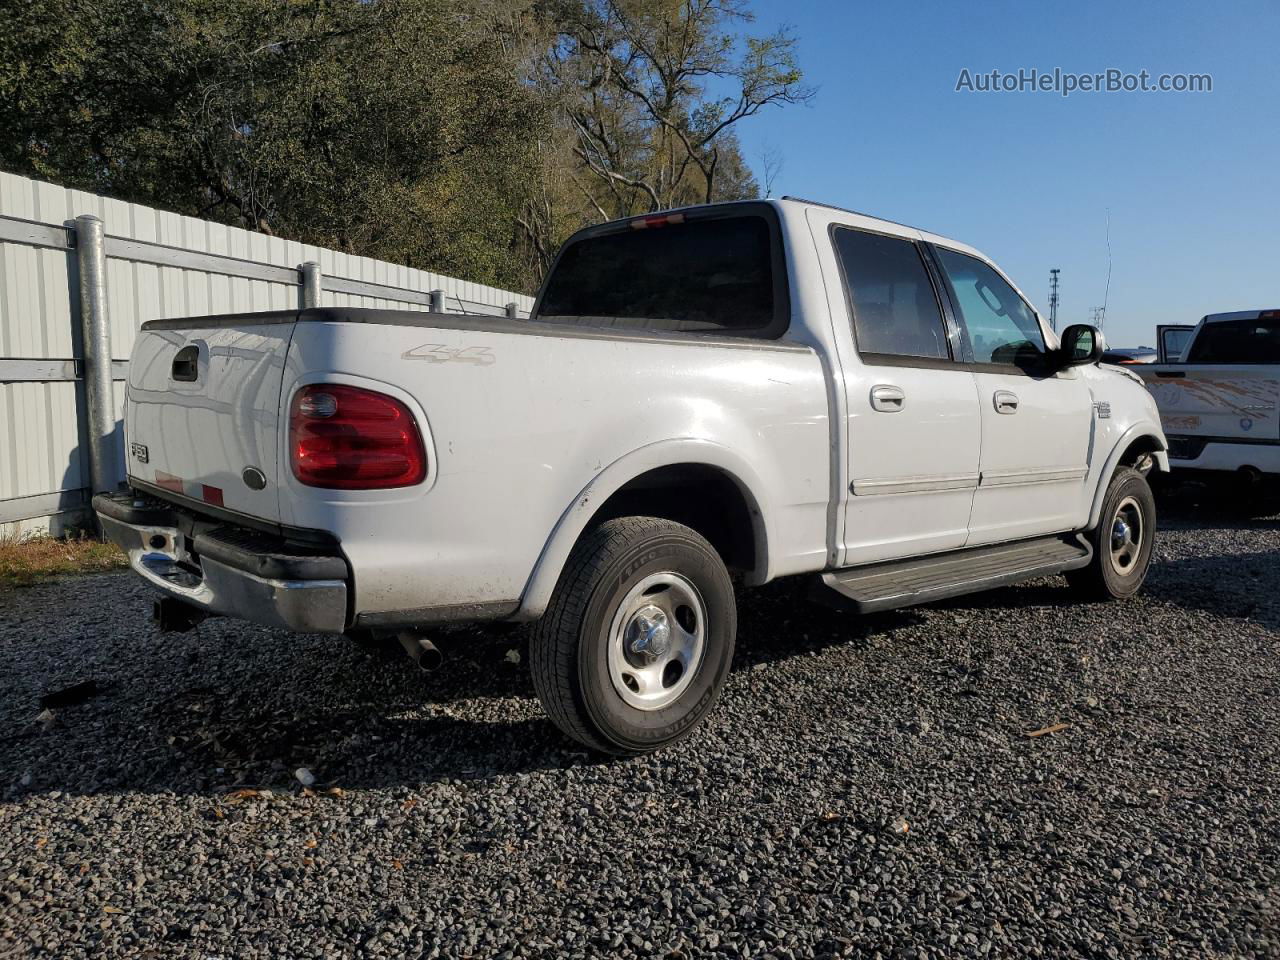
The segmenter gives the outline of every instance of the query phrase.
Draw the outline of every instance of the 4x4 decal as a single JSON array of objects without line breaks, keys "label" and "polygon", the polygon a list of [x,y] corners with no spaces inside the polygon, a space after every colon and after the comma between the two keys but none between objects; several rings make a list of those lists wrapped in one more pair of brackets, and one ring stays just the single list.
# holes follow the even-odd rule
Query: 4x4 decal
[{"label": "4x4 decal", "polygon": [[402,353],[402,359],[419,359],[434,363],[459,362],[485,366],[494,364],[497,360],[490,348],[481,346],[461,347],[451,347],[441,344],[425,344]]}]

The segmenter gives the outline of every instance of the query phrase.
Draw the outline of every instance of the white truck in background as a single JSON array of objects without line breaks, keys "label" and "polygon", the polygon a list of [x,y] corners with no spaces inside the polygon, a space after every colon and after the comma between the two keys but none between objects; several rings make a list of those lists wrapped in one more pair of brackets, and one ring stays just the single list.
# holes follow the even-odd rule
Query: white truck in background
[{"label": "white truck in background", "polygon": [[1102,339],[1091,326],[1069,327],[1060,341],[1012,283],[977,250],[921,230],[816,203],[787,199],[694,207],[589,227],[564,244],[528,320],[337,308],[146,322],[135,344],[127,396],[128,489],[93,500],[105,531],[128,552],[133,569],[161,592],[162,625],[188,627],[207,614],[239,617],[295,631],[389,633],[420,644],[434,623],[482,620],[534,621],[529,652],[534,685],[549,715],[564,732],[597,750],[628,754],[653,749],[687,734],[711,708],[730,668],[737,627],[736,584],[757,585],[781,576],[811,576],[818,590],[860,611],[887,610],[1064,571],[1083,597],[1127,597],[1147,574],[1157,519],[1145,473],[1165,463],[1165,442],[1151,396],[1131,374],[1098,365]]},{"label": "white truck in background", "polygon": [[1128,368],[1143,378],[1156,401],[1169,446],[1170,466],[1180,475],[1236,479],[1245,493],[1262,492],[1268,479],[1280,476],[1280,308],[1209,314],[1193,327],[1171,326],[1159,328],[1160,355],[1156,363]]}]

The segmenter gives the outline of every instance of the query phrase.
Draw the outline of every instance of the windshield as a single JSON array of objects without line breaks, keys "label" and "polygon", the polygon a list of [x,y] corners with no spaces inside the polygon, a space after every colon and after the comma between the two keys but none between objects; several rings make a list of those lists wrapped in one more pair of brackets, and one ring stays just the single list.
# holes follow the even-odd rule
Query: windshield
[{"label": "windshield", "polygon": [[588,322],[593,325],[662,330],[712,331],[757,336],[777,336],[785,325],[784,305],[775,271],[774,232],[765,216],[753,214],[702,218],[586,237],[567,246],[552,271],[537,311],[537,319]]}]

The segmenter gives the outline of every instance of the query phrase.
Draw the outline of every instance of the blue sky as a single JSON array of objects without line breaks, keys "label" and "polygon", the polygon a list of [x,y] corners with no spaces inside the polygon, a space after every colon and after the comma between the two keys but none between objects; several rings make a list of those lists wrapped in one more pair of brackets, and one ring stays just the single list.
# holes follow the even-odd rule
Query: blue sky
[{"label": "blue sky", "polygon": [[[789,23],[799,40],[800,64],[818,91],[812,105],[772,109],[742,123],[739,131],[748,160],[759,171],[761,151],[771,145],[784,160],[773,195],[794,194],[913,224],[977,246],[1003,267],[1046,315],[1050,266],[1062,269],[1059,324],[1089,321],[1091,308],[1103,303],[1107,272],[1106,225],[1109,208],[1112,269],[1105,333],[1113,346],[1153,345],[1156,323],[1194,322],[1210,311],[1280,306],[1280,2],[1253,0],[1217,5],[1201,3],[954,3],[790,2],[754,0],[757,34]],[[1112,67],[1131,72],[1212,74],[1213,92],[1203,93],[956,93],[959,73],[1057,68],[1083,75]]]}]

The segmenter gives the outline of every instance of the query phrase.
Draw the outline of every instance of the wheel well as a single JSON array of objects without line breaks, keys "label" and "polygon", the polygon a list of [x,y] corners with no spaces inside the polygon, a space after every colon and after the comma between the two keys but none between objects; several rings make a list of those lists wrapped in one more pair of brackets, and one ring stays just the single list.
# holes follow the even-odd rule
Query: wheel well
[{"label": "wheel well", "polygon": [[599,508],[588,525],[588,529],[610,519],[626,516],[650,516],[671,520],[695,529],[712,544],[730,570],[744,572],[754,571],[758,561],[754,517],[757,511],[734,479],[715,467],[697,464],[681,464],[657,468],[635,477],[614,493]]},{"label": "wheel well", "polygon": [[1121,455],[1117,466],[1134,466],[1142,456],[1162,451],[1164,447],[1157,438],[1151,435],[1143,435],[1133,440]]}]

